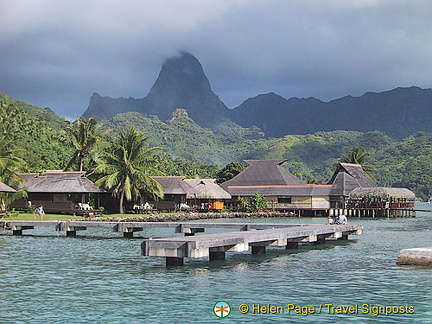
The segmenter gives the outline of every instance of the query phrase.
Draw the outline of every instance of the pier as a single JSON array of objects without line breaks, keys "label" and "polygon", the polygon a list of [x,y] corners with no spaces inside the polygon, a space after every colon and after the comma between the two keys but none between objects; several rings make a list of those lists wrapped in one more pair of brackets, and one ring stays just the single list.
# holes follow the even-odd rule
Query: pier
[{"label": "pier", "polygon": [[[89,228],[110,228],[115,232],[123,233],[124,237],[132,237],[135,232],[142,231],[146,228],[172,228],[175,233],[183,233],[184,236],[176,236],[164,238],[154,238],[144,239],[141,245],[142,255],[152,257],[166,257],[166,266],[179,266],[184,264],[184,258],[207,258],[211,261],[216,260],[225,260],[226,252],[246,252],[250,250],[252,254],[265,254],[267,247],[283,247],[287,249],[297,249],[300,243],[324,244],[327,239],[340,240],[347,240],[349,235],[362,235],[364,226],[358,224],[338,225],[304,224],[258,223],[233,223],[211,222],[114,222],[92,221],[0,221],[0,227],[5,231],[12,231],[12,235],[23,235],[24,231],[34,229],[38,227],[50,227],[55,231],[60,231],[71,237],[76,236],[78,231],[83,231]],[[220,233],[201,234],[207,229],[217,229],[227,230]]]},{"label": "pier", "polygon": [[111,228],[113,232],[122,232],[124,237],[132,237],[135,232],[142,231],[147,228],[173,228],[175,233],[183,233],[187,236],[195,235],[193,234],[203,232],[205,228],[219,228],[236,230],[240,231],[257,230],[284,227],[301,227],[306,225],[259,223],[230,223],[208,222],[128,222],[98,221],[36,221],[0,221],[0,228],[4,231],[12,231],[12,235],[23,235],[25,230],[31,230],[36,228],[45,227],[51,228],[55,231],[64,232],[66,236],[76,236],[78,231],[84,231],[90,228]]},{"label": "pier", "polygon": [[184,237],[177,237],[153,239],[145,239],[142,244],[142,255],[154,257],[166,257],[166,266],[180,266],[184,264],[184,258],[209,258],[210,261],[219,260],[225,260],[225,256],[226,252],[248,252],[250,248],[252,254],[265,254],[266,248],[270,246],[283,247],[286,249],[297,249],[299,243],[306,243],[324,244],[327,239],[347,240],[349,235],[361,235],[364,228],[360,225],[298,225],[276,224],[266,224],[268,228],[250,228],[240,231],[198,235],[192,235],[196,232],[202,232],[205,228],[195,227],[189,229],[192,231],[188,236],[188,232]]},{"label": "pier", "polygon": [[395,208],[373,207],[357,207],[355,208],[333,208],[328,210],[326,214],[333,217],[343,214],[349,217],[376,218],[392,218],[411,217],[415,217],[415,212],[423,210],[416,210],[412,207],[413,208]]}]

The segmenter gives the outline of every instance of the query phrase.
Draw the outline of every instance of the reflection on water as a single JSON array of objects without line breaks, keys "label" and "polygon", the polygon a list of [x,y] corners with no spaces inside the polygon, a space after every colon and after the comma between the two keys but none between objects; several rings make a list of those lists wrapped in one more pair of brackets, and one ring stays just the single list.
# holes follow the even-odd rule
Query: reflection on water
[{"label": "reflection on water", "polygon": [[[416,218],[369,220],[353,218],[349,221],[364,224],[364,235],[351,237],[349,241],[328,242],[324,245],[301,245],[299,250],[269,249],[266,255],[251,255],[247,253],[227,254],[226,261],[186,260],[184,267],[166,268],[164,258],[149,258],[140,256],[140,238],[126,239],[105,229],[84,231],[77,234],[85,237],[65,237],[47,229],[42,229],[21,237],[0,234],[0,296],[2,308],[0,315],[0,323],[89,323],[196,322],[213,323],[219,320],[212,312],[213,305],[220,300],[227,301],[233,309],[229,317],[233,322],[275,322],[288,321],[292,323],[350,321],[359,323],[394,322],[430,323],[432,315],[431,277],[432,268],[397,266],[395,262],[401,248],[432,246],[432,213],[418,213]],[[400,314],[388,316],[365,314],[313,314],[306,316],[298,314],[241,314],[236,308],[243,303],[314,305],[329,303],[336,305],[370,304],[375,305],[414,305],[415,314]],[[304,219],[289,219],[241,220],[259,222],[324,223],[324,218]],[[173,232],[168,229],[155,229],[140,233],[141,237],[166,236]]]}]

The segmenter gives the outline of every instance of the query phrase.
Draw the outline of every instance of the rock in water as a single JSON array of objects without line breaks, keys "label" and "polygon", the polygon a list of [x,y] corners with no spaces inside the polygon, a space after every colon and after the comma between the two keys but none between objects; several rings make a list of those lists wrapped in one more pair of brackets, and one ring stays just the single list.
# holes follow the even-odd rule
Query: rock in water
[{"label": "rock in water", "polygon": [[420,248],[404,249],[400,251],[400,254],[396,262],[399,265],[417,265],[432,266],[432,246],[427,248]]}]

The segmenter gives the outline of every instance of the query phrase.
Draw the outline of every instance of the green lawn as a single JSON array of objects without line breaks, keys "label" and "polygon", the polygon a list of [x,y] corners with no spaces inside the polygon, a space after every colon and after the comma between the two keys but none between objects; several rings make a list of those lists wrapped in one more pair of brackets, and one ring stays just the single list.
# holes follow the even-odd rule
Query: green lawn
[{"label": "green lawn", "polygon": [[[44,221],[63,220],[73,220],[84,219],[83,217],[79,216],[68,215],[52,214],[46,214],[43,219]],[[3,218],[2,220],[35,220],[35,216],[37,220],[41,220],[39,216],[35,214],[29,213],[21,213],[17,215],[19,216]]]},{"label": "green lawn", "polygon": [[[82,220],[86,218],[79,216],[68,215],[56,214],[46,214],[43,219],[44,221],[65,220]],[[39,216],[35,214],[31,213],[20,213],[14,217],[8,217],[0,220],[36,220],[41,220]],[[106,218],[124,218],[131,217],[129,218],[138,217],[148,217],[153,214],[104,214],[97,217]],[[180,213],[161,213],[156,215],[174,215]]]}]

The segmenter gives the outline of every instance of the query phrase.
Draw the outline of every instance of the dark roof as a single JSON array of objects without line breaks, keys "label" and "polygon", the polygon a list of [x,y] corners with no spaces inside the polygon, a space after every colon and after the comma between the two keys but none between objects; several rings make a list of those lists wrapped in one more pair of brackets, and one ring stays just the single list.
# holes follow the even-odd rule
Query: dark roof
[{"label": "dark roof", "polygon": [[306,185],[295,185],[287,186],[283,185],[269,186],[228,186],[227,191],[233,196],[252,196],[258,193],[264,196],[325,196],[329,196],[332,186],[330,185],[304,184]]},{"label": "dark roof", "polygon": [[367,178],[361,165],[357,164],[343,163],[339,163],[338,167],[329,182],[333,187],[330,194],[337,196],[348,196],[351,191],[356,188],[363,187],[375,187],[375,185],[372,181]]},{"label": "dark roof", "polygon": [[105,191],[99,187],[94,185],[93,182],[85,177],[85,172],[76,172],[54,171],[47,171],[44,176],[37,173],[17,174],[25,181],[22,186],[30,193],[100,193]]},{"label": "dark roof", "polygon": [[152,178],[159,182],[162,185],[165,195],[169,194],[174,195],[194,195],[199,193],[198,191],[185,181],[185,177],[181,176],[153,176]]},{"label": "dark roof", "polygon": [[231,186],[269,186],[282,185],[286,186],[293,185],[303,185],[304,183],[280,165],[287,161],[286,159],[279,159],[277,160],[246,160],[244,161],[250,165],[248,167],[233,178],[221,184],[221,187],[228,191],[227,188]]},{"label": "dark roof", "polygon": [[17,191],[12,188],[1,182],[0,183],[0,192],[8,192],[12,193]]}]

